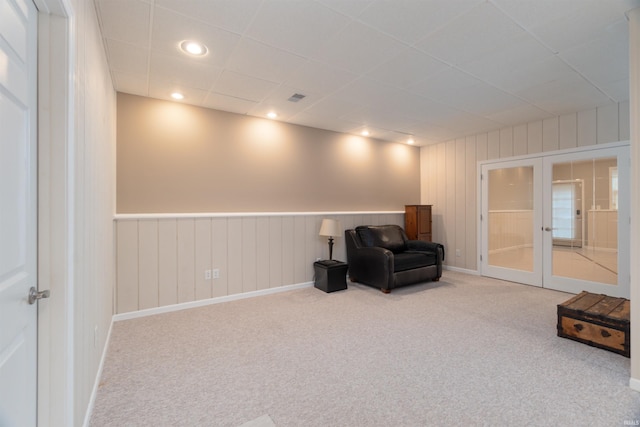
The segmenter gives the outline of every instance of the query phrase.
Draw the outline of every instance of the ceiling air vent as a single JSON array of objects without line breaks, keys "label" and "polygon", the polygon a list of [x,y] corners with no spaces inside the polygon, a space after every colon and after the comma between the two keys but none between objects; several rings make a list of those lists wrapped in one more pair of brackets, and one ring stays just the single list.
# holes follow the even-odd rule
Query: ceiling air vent
[{"label": "ceiling air vent", "polygon": [[288,99],[288,101],[293,102],[297,102],[305,98],[305,95],[301,94],[295,93]]}]

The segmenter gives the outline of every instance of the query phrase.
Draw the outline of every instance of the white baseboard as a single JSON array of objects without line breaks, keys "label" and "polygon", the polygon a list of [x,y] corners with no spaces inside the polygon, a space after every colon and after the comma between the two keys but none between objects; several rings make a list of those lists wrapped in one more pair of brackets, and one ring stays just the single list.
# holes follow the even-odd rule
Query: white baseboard
[{"label": "white baseboard", "polygon": [[83,427],[89,427],[90,421],[94,407],[97,393],[100,383],[102,375],[105,360],[110,342],[110,338],[113,326],[114,321],[112,317],[102,354],[96,375],[93,388],[91,393],[89,402],[85,413],[85,417],[83,423]]},{"label": "white baseboard", "polygon": [[630,388],[636,391],[640,392],[640,379],[632,378],[630,378],[629,383]]},{"label": "white baseboard", "polygon": [[443,265],[443,269],[445,270],[463,273],[473,275],[479,276],[480,274],[481,273],[477,270],[472,270],[453,266]]},{"label": "white baseboard", "polygon": [[207,299],[148,309],[125,313],[117,314],[113,316],[113,322],[132,319],[170,312],[205,306],[215,304],[243,299],[272,294],[313,286],[315,282],[306,282],[298,284],[290,285],[243,293]]}]

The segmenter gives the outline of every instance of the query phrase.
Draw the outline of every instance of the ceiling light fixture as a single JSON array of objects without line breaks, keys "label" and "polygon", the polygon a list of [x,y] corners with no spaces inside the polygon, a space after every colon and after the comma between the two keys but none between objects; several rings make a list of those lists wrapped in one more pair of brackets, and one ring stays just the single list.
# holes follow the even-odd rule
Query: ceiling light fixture
[{"label": "ceiling light fixture", "polygon": [[178,92],[173,92],[171,95],[172,98],[176,100],[181,100],[185,98],[185,97],[182,93]]},{"label": "ceiling light fixture", "polygon": [[277,114],[274,112],[269,112],[267,115],[268,118],[273,119],[277,118]]},{"label": "ceiling light fixture", "polygon": [[415,141],[413,137],[409,137],[409,139],[407,141],[408,144],[412,145],[416,142]]},{"label": "ceiling light fixture", "polygon": [[362,136],[369,136],[370,134],[371,133],[367,130],[363,130],[361,133]]},{"label": "ceiling light fixture", "polygon": [[196,56],[202,56],[206,55],[208,51],[207,47],[203,44],[198,42],[189,40],[186,40],[180,43],[180,49],[184,52]]}]

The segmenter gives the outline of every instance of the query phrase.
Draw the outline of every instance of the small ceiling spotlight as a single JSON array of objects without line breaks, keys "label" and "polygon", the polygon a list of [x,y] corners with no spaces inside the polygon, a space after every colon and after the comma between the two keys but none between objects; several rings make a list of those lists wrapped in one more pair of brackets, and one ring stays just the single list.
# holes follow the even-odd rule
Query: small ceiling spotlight
[{"label": "small ceiling spotlight", "polygon": [[416,142],[415,141],[413,137],[409,137],[407,141],[408,144],[412,145]]},{"label": "small ceiling spotlight", "polygon": [[369,136],[370,134],[371,133],[367,130],[363,130],[361,133],[362,136]]},{"label": "small ceiling spotlight", "polygon": [[269,112],[267,115],[268,118],[273,119],[277,118],[278,117],[277,113],[273,112]]},{"label": "small ceiling spotlight", "polygon": [[182,93],[178,92],[173,92],[171,95],[172,98],[176,100],[183,100],[185,97]]},{"label": "small ceiling spotlight", "polygon": [[189,40],[186,40],[180,43],[180,49],[184,52],[194,56],[202,56],[206,55],[208,51],[207,47],[203,44],[198,42]]}]

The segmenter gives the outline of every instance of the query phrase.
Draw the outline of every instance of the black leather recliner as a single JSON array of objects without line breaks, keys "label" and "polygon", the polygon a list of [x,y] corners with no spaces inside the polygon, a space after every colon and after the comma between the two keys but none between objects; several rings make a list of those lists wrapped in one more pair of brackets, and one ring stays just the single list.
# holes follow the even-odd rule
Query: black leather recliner
[{"label": "black leather recliner", "polygon": [[442,244],[408,239],[403,229],[397,225],[384,225],[380,226],[359,226],[354,229],[345,230],[348,268],[350,280],[378,288],[388,294],[393,288],[428,281],[438,281],[442,274],[442,263],[444,259],[444,248]]}]

